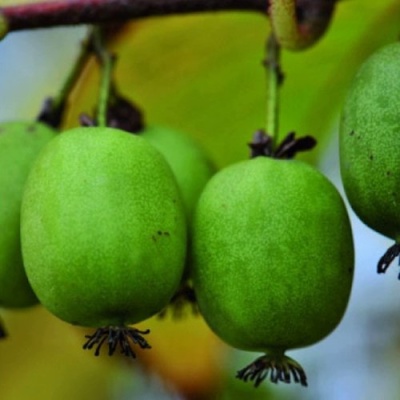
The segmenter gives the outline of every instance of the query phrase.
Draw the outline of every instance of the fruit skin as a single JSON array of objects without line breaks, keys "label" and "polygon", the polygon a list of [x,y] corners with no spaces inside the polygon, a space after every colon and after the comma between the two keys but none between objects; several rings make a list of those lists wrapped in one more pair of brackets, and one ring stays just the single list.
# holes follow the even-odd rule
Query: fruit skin
[{"label": "fruit skin", "polygon": [[321,174],[310,166],[298,161],[277,160],[265,157],[257,158],[232,165],[218,172],[208,183],[199,200],[195,215],[192,258],[193,266],[193,282],[200,310],[207,322],[217,335],[234,347],[245,350],[283,353],[286,349],[306,346],[314,343],[329,334],[339,323],[345,311],[351,290],[353,274],[354,254],[351,229],[345,205],[335,187]]},{"label": "fruit skin", "polygon": [[400,147],[400,110],[400,43],[395,43],[383,47],[367,59],[363,64],[356,75],[348,91],[343,108],[341,118],[339,141],[341,175],[346,195],[352,208],[358,216],[367,226],[384,235],[397,240],[400,240],[400,180],[399,159],[396,149]]},{"label": "fruit skin", "polygon": [[8,308],[32,306],[38,301],[27,280],[22,260],[20,240],[20,210],[23,188],[31,166],[41,150],[56,134],[55,130],[42,123],[23,121],[12,121],[0,123],[0,200],[1,204],[0,213],[0,305]]},{"label": "fruit skin", "polygon": [[21,228],[23,253],[28,277],[41,303],[59,318],[71,323],[86,326],[123,325],[140,321],[156,313],[167,304],[180,282],[186,250],[186,227],[183,207],[178,188],[171,170],[161,155],[142,138],[111,128],[77,128],[63,133],[47,146],[34,166],[29,177],[23,199]]},{"label": "fruit skin", "polygon": [[190,138],[179,132],[169,128],[155,125],[156,126],[149,126],[140,134],[148,141],[163,155],[169,164],[175,176],[182,195],[188,221],[191,221],[194,210],[202,190],[215,171],[214,167],[202,149]]},{"label": "fruit skin", "polygon": [[[188,239],[188,254],[190,251],[190,242],[192,222],[194,211],[199,197],[204,187],[216,170],[215,166],[211,162],[204,151],[196,142],[186,135],[178,131],[167,127],[155,125],[150,125],[140,132],[140,135],[150,143],[163,155],[170,166],[174,174],[180,190],[185,208],[189,232]],[[188,260],[186,260],[185,269],[183,274],[181,287],[171,300],[170,308],[175,316],[180,316],[184,305],[191,304],[194,306],[195,302],[187,297],[187,293],[193,293],[190,277],[190,272],[191,268]]]}]

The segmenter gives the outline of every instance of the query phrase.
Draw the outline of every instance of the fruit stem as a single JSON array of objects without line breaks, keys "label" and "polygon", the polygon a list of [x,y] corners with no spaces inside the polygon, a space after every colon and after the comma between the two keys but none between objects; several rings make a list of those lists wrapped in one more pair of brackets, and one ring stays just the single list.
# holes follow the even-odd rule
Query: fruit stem
[{"label": "fruit stem", "polygon": [[93,44],[96,55],[100,62],[101,68],[101,79],[97,110],[97,125],[101,127],[107,127],[107,110],[112,88],[112,75],[115,62],[115,57],[107,51],[104,42],[104,37],[102,29],[99,25],[93,28]]},{"label": "fruit stem", "polygon": [[47,98],[44,102],[42,109],[37,118],[38,121],[46,123],[54,128],[58,128],[61,124],[64,111],[69,96],[81,74],[91,54],[89,37],[82,42],[80,51],[76,60],[72,68],[57,95],[53,97]]},{"label": "fruit stem", "polygon": [[291,384],[291,379],[292,377],[295,383],[299,383],[303,386],[308,386],[306,374],[300,364],[291,358],[285,355],[281,352],[270,352],[258,358],[253,362],[238,372],[236,377],[246,382],[249,380],[254,381],[254,386],[258,387],[269,375],[270,381],[276,384],[280,382]]},{"label": "fruit stem", "polygon": [[268,39],[267,44],[267,56],[264,62],[264,64],[267,70],[267,90],[266,131],[272,138],[272,148],[275,148],[278,140],[279,104],[279,87],[283,81],[283,75],[280,66],[280,46],[277,41],[275,35],[271,34]]},{"label": "fruit stem", "polygon": [[88,339],[83,346],[83,349],[92,349],[97,344],[95,352],[95,356],[99,356],[101,348],[105,342],[108,346],[108,355],[112,357],[119,344],[121,351],[121,353],[128,357],[136,358],[136,353],[132,350],[131,343],[138,345],[143,349],[150,349],[151,347],[142,335],[148,334],[150,330],[143,331],[125,326],[108,326],[106,327],[98,328],[93,335],[84,335]]},{"label": "fruit stem", "polygon": [[83,24],[91,24],[125,22],[134,19],[159,16],[174,15],[182,15],[192,13],[208,12],[241,11],[255,12],[264,16],[269,3],[264,0],[160,0],[131,1],[123,0],[51,0],[34,1],[27,1],[22,4],[12,4],[12,2],[1,2],[1,12],[7,21],[10,32],[20,30],[49,27]]}]

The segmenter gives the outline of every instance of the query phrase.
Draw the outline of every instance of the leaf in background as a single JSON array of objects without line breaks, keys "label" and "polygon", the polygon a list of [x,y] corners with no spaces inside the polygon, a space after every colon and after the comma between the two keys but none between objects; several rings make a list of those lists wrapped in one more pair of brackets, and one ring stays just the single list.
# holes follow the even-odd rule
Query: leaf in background
[{"label": "leaf in background", "polygon": [[343,0],[338,3],[336,12],[326,35],[316,46],[307,51],[300,53],[294,53],[284,52],[283,57],[283,68],[287,78],[281,93],[282,102],[281,117],[282,133],[294,129],[300,134],[310,134],[316,136],[319,140],[319,147],[302,157],[314,163],[325,147],[332,132],[332,126],[335,122],[348,86],[357,69],[367,56],[379,47],[387,43],[398,39],[400,16],[400,3],[396,0],[386,0],[379,2],[367,2],[359,0]]},{"label": "leaf in background", "polygon": [[[262,62],[264,55],[264,46],[269,30],[269,24],[265,17],[256,14],[232,12],[147,19],[130,24],[112,43],[113,50],[118,54],[117,81],[121,91],[143,109],[148,122],[173,126],[194,137],[202,144],[219,167],[247,157],[248,153],[247,145],[254,131],[265,126],[266,88],[265,72]],[[298,52],[283,51],[282,66],[286,78],[281,91],[280,137],[293,129],[300,135],[313,134],[321,144],[308,154],[298,156],[315,163],[331,133],[331,126],[338,112],[346,88],[357,67],[367,54],[379,45],[394,39],[399,19],[399,5],[396,1],[368,2],[353,0],[339,2],[330,27],[324,38],[309,50]],[[94,103],[97,80],[92,77],[81,85],[69,121],[77,121],[79,106],[84,103],[88,107],[88,97]],[[89,68],[88,76],[97,68]]]},{"label": "leaf in background", "polygon": [[[169,125],[188,133],[202,142],[218,165],[223,165],[235,159],[240,159],[247,156],[247,143],[250,139],[254,130],[263,125],[265,104],[264,71],[261,65],[265,35],[267,31],[266,19],[258,15],[231,13],[161,18],[155,18],[131,25],[113,46],[119,58],[117,65],[117,80],[122,93],[138,103],[144,111],[148,122]],[[76,121],[77,110],[80,101],[75,97],[72,120]],[[84,98],[91,90],[87,87],[82,97]]]},{"label": "leaf in background", "polygon": [[[211,14],[147,19],[129,24],[126,28],[110,45],[118,56],[116,78],[120,91],[143,109],[148,123],[171,125],[197,139],[205,148],[219,167],[246,158],[248,153],[246,144],[256,129],[262,128],[265,123],[266,93],[265,71],[262,65],[265,41],[269,32],[269,25],[264,16],[242,13]],[[312,163],[317,162],[332,134],[345,91],[356,70],[367,55],[383,44],[397,39],[400,16],[400,4],[396,1],[367,2],[359,0],[340,1],[333,19],[325,37],[312,48],[298,53],[282,51],[282,68],[286,77],[281,93],[280,132],[281,138],[289,131],[295,130],[299,136],[311,134],[317,138],[320,144],[312,152],[298,156]],[[77,115],[82,111],[91,112],[96,102],[98,79],[97,66],[91,62],[71,99],[71,105],[66,126],[77,125]],[[161,352],[154,365],[161,370],[163,357]],[[185,338],[177,332],[175,339],[179,341]]]},{"label": "leaf in background", "polygon": [[201,317],[188,316],[176,321],[169,316],[163,319],[154,317],[137,325],[139,329],[150,329],[149,340],[153,349],[138,352],[137,356],[146,371],[157,374],[164,382],[166,386],[174,389],[185,399],[201,399],[214,398],[215,392],[219,389],[224,372],[224,367],[229,349],[212,333]]},{"label": "leaf in background", "polygon": [[0,368],[1,381],[0,386],[1,399],[6,400],[22,400],[29,399],[52,400],[82,400],[94,398],[101,400],[109,399],[110,382],[107,378],[116,371],[117,363],[108,357],[96,358],[91,353],[82,351],[83,336],[81,331],[78,335],[75,328],[59,320],[46,311],[40,306],[22,310],[2,310],[2,316],[9,336],[0,342],[1,361]]}]

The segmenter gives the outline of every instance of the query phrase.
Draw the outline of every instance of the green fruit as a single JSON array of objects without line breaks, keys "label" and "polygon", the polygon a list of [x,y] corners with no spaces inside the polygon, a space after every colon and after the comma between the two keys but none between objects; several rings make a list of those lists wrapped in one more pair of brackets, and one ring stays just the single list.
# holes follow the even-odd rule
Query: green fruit
[{"label": "green fruit", "polygon": [[168,128],[157,126],[149,126],[140,135],[150,142],[166,159],[175,175],[177,182],[181,192],[188,220],[191,221],[196,204],[202,190],[207,182],[214,173],[215,169],[202,149],[190,138],[174,130]]},{"label": "green fruit", "polygon": [[186,227],[183,207],[178,188],[170,168],[161,155],[143,139],[116,129],[91,127],[93,128],[77,128],[63,133],[48,144],[31,171],[23,197],[21,229],[23,252],[28,278],[41,303],[59,318],[73,324],[96,327],[113,325],[122,326],[144,320],[161,310],[168,302],[180,283],[186,251]]},{"label": "green fruit", "polygon": [[245,350],[265,352],[266,356],[251,366],[238,373],[243,380],[254,379],[257,386],[265,376],[265,370],[271,369],[271,381],[290,381],[289,369],[294,368],[300,376],[301,383],[306,385],[305,375],[296,362],[284,356],[285,350],[311,345],[328,335],[339,323],[346,309],[352,285],[354,257],[352,234],[346,209],[337,189],[320,173],[303,162],[258,157],[228,167],[214,175],[206,186],[199,200],[195,215],[193,229],[193,281],[199,308],[205,319],[216,334],[233,347]]},{"label": "green fruit", "polygon": [[396,150],[400,145],[400,43],[394,43],[386,46],[378,51],[363,63],[353,81],[345,100],[341,118],[340,135],[340,163],[342,179],[345,191],[351,206],[360,219],[367,225],[374,230],[397,241],[400,240],[400,180],[399,158]]},{"label": "green fruit", "polygon": [[[141,132],[141,136],[150,142],[165,158],[172,170],[179,186],[185,208],[188,224],[190,229],[195,208],[199,197],[204,187],[215,171],[215,168],[210,161],[203,149],[197,145],[197,143],[189,137],[175,130],[160,126],[149,126]],[[172,298],[168,308],[162,311],[161,316],[165,316],[168,310],[171,310],[173,316],[178,317],[183,316],[183,311],[187,305],[190,305],[191,312],[197,312],[192,285],[190,281],[190,265],[186,265],[181,286]]]},{"label": "green fruit", "polygon": [[30,306],[37,303],[38,301],[27,280],[22,260],[20,240],[20,210],[23,188],[32,164],[40,151],[55,135],[55,131],[46,125],[34,122],[5,122],[0,125],[0,197],[1,201],[0,216],[0,305],[4,307],[21,307]]}]

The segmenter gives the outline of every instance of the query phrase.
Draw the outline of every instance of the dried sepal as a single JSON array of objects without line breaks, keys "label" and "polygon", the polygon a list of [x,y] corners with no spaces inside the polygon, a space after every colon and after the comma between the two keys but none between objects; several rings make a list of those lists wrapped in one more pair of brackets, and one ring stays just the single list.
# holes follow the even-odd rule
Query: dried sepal
[{"label": "dried sepal", "polygon": [[128,357],[136,358],[136,355],[132,348],[132,344],[137,345],[143,349],[150,349],[151,347],[142,335],[148,334],[150,330],[141,331],[135,328],[124,326],[108,326],[106,327],[98,328],[93,335],[84,335],[88,339],[83,346],[83,349],[91,349],[97,344],[94,355],[99,357],[101,348],[104,344],[108,346],[108,355],[112,357],[119,345],[122,354]]},{"label": "dried sepal", "polygon": [[280,382],[291,384],[293,378],[294,383],[299,383],[303,386],[307,387],[307,377],[302,367],[294,360],[284,355],[280,355],[278,356],[270,354],[265,354],[238,372],[236,377],[246,382],[249,381],[253,381],[255,387],[257,387],[269,376],[270,381],[276,384]]}]

